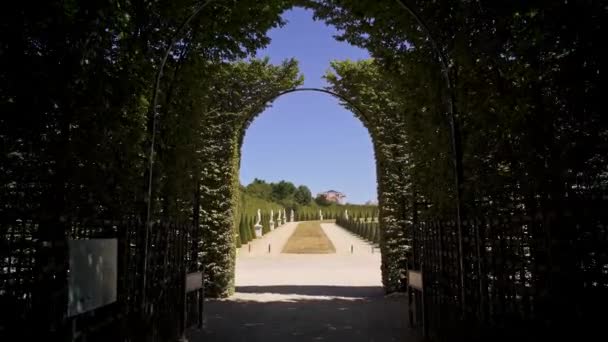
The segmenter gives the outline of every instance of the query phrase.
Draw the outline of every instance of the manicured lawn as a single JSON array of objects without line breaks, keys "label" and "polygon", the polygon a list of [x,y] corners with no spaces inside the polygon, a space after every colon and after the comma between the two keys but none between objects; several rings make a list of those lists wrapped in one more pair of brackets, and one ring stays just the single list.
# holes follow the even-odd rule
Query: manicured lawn
[{"label": "manicured lawn", "polygon": [[308,221],[299,223],[294,232],[290,237],[284,247],[281,253],[304,254],[326,254],[335,253],[335,248],[332,243],[323,231],[319,221]]}]

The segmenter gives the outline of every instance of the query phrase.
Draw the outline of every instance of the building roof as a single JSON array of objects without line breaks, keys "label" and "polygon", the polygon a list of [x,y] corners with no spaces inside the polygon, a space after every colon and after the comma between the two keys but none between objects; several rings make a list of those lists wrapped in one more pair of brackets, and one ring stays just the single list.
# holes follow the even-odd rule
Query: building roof
[{"label": "building roof", "polygon": [[344,194],[338,191],[333,190],[329,190],[327,191],[322,193],[322,194],[326,194],[333,193],[340,195],[345,196]]}]

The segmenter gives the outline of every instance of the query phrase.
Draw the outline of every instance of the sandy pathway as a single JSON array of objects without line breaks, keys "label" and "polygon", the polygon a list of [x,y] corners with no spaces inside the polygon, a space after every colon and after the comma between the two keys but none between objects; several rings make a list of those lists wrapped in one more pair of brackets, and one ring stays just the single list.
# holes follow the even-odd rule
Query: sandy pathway
[{"label": "sandy pathway", "polygon": [[333,243],[336,249],[336,253],[342,255],[347,254],[351,255],[351,246],[352,248],[352,254],[359,256],[362,255],[369,256],[370,253],[376,253],[380,256],[379,248],[356,235],[333,223],[322,223],[321,226],[328,237]]},{"label": "sandy pathway", "polygon": [[[237,287],[244,286],[287,285],[369,286],[382,286],[380,270],[381,254],[376,250],[372,253],[372,245],[344,229],[332,223],[325,223],[321,224],[323,230],[336,248],[336,254],[287,254],[279,253],[297,225],[297,221],[283,226],[250,243],[252,247],[249,253],[249,246],[244,246],[239,249],[236,265],[236,276],[235,283]],[[267,253],[269,244],[271,252]],[[354,247],[351,255],[351,246]]]},{"label": "sandy pathway", "polygon": [[[294,231],[297,225],[297,222],[290,222],[279,227],[264,235],[260,239],[255,239],[238,249],[237,250],[237,264],[240,259],[255,257],[275,257],[281,254],[281,251],[286,242]],[[270,244],[270,253],[268,252],[269,248],[268,247]]]},{"label": "sandy pathway", "polygon": [[[361,342],[418,341],[408,328],[406,300],[403,296],[385,297],[381,286],[380,263],[380,254],[377,250],[372,253],[373,246],[333,223],[323,223],[322,228],[337,249],[335,254],[281,254],[281,249],[296,227],[297,223],[289,223],[251,243],[251,253],[247,245],[238,250],[236,266],[236,294],[225,300],[208,300],[205,304],[205,331],[191,331],[190,341],[261,341],[265,342],[302,341],[314,341]],[[272,250],[268,254],[269,243]]]}]

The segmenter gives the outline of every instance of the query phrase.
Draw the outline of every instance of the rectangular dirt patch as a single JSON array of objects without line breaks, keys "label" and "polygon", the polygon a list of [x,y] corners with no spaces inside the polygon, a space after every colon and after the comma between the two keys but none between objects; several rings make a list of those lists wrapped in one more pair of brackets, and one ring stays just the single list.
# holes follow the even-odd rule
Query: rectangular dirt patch
[{"label": "rectangular dirt patch", "polygon": [[322,229],[319,222],[316,221],[300,222],[288,240],[281,253],[300,254],[328,254],[335,253],[336,251],[334,246]]}]

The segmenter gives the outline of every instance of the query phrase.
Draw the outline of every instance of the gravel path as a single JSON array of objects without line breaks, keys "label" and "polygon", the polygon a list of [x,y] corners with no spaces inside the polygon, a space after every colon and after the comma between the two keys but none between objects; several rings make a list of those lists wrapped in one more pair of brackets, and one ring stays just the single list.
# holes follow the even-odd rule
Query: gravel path
[{"label": "gravel path", "polygon": [[[259,257],[275,257],[280,254],[283,247],[297,226],[297,222],[291,222],[274,229],[260,238],[252,241],[238,249],[237,250],[237,263],[244,258]],[[268,247],[270,244],[270,254],[268,251]]]},{"label": "gravel path", "polygon": [[[322,228],[337,249],[335,254],[281,254],[281,250],[298,223],[288,223],[251,243],[251,253],[246,245],[238,250],[236,265],[236,293],[228,299],[205,301],[205,330],[191,332],[190,341],[259,341],[268,342],[299,341],[337,341],[341,342],[376,341],[380,342],[399,341],[418,341],[407,327],[407,315],[406,298],[402,296],[385,296],[381,286],[380,263],[380,253],[376,249],[372,254],[372,245],[332,223],[323,223]],[[268,244],[271,248],[268,254]]]}]

